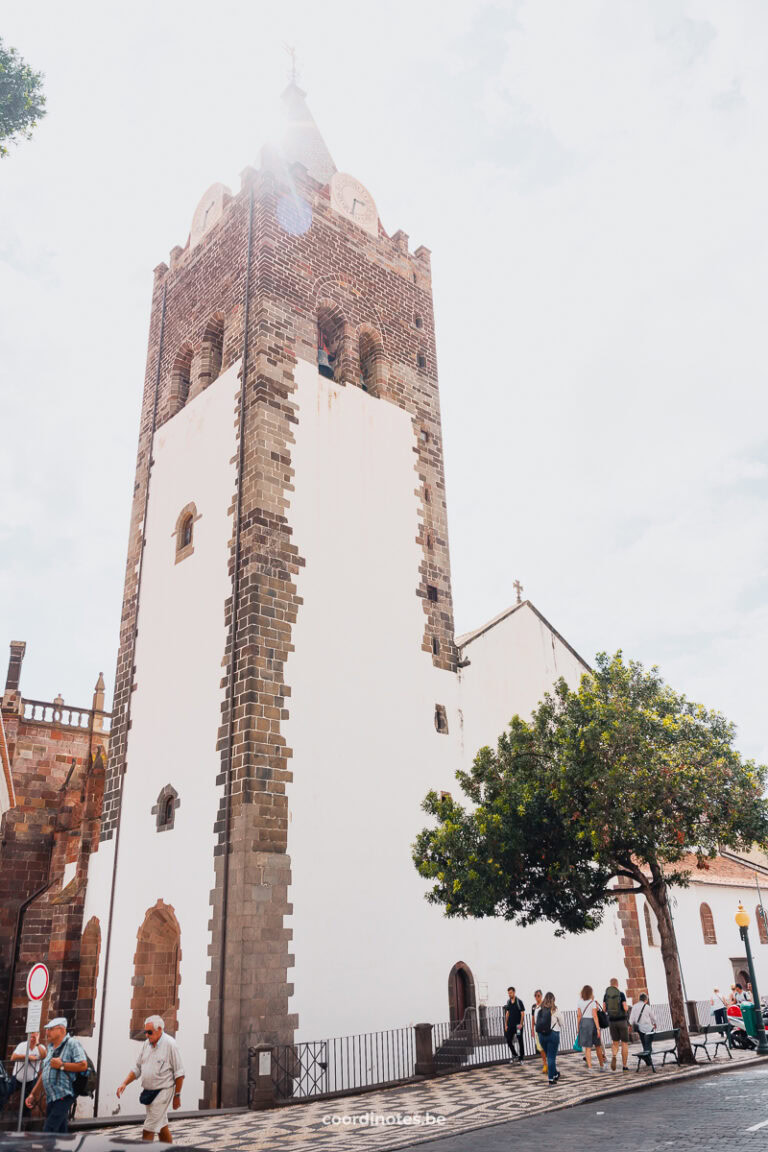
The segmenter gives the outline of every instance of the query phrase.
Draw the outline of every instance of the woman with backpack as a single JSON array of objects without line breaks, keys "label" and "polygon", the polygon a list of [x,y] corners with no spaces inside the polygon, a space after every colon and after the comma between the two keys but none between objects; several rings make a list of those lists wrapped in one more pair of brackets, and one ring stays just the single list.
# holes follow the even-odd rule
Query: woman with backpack
[{"label": "woman with backpack", "polygon": [[591,1048],[595,1047],[600,1071],[605,1070],[605,1054],[602,1044],[600,1026],[598,1015],[598,1006],[594,998],[592,986],[586,985],[582,988],[577,1006],[578,1040],[583,1050],[587,1068],[592,1071]]},{"label": "woman with backpack", "polygon": [[560,1077],[556,1064],[556,1059],[560,1041],[560,1034],[562,1025],[553,993],[547,992],[537,1013],[536,1022],[536,1030],[547,1059],[548,1081],[550,1086],[556,1084]]}]

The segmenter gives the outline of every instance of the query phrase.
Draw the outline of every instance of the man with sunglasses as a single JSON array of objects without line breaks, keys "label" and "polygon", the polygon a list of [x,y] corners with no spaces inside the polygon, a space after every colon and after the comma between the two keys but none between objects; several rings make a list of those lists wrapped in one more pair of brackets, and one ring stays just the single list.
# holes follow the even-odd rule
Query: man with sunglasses
[{"label": "man with sunglasses", "polygon": [[182,1083],[185,1075],[176,1041],[165,1033],[163,1019],[155,1014],[145,1021],[145,1041],[135,1066],[117,1090],[118,1100],[128,1085],[140,1078],[143,1090],[139,1101],[146,1106],[146,1116],[141,1140],[152,1142],[156,1133],[160,1142],[173,1143],[168,1120],[168,1110],[171,1105],[174,1110],[179,1109]]}]

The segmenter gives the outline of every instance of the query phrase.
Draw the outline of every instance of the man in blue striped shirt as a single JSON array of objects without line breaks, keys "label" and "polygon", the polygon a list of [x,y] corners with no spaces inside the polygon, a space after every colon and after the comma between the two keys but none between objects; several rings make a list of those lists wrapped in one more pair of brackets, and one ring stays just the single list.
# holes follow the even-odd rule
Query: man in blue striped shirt
[{"label": "man in blue striped shirt", "polygon": [[59,1017],[51,1020],[45,1025],[49,1044],[48,1050],[43,1062],[41,1072],[26,1101],[27,1106],[31,1108],[44,1088],[47,1102],[43,1132],[68,1132],[69,1112],[75,1097],[74,1088],[75,1074],[86,1071],[88,1066],[85,1053],[80,1043],[68,1034],[66,1018]]}]

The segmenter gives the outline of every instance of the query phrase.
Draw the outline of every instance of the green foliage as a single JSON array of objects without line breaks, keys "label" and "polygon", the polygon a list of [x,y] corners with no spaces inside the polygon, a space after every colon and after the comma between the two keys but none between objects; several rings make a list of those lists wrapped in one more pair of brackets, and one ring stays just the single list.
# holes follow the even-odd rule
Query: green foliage
[{"label": "green foliage", "polygon": [[495,749],[481,748],[469,773],[457,773],[470,807],[429,794],[422,805],[437,823],[419,833],[412,852],[419,873],[434,883],[427,898],[453,917],[500,916],[524,925],[544,918],[556,923],[558,933],[593,930],[603,918],[615,876],[626,876],[661,900],[670,884],[685,885],[690,874],[682,862],[693,857],[701,868],[723,845],[737,850],[768,843],[768,803],[764,797],[766,768],[742,759],[734,747],[734,727],[722,715],[689,701],[665,684],[655,668],[647,671],[637,662],[624,663],[620,651],[612,658],[599,654],[594,672],[584,675],[576,692],[561,679],[527,722],[516,715]]},{"label": "green foliage", "polygon": [[7,48],[0,38],[0,157],[8,154],[7,143],[16,143],[22,139],[29,139],[38,122],[45,114],[46,99],[42,91],[42,74],[32,70],[13,48]]}]

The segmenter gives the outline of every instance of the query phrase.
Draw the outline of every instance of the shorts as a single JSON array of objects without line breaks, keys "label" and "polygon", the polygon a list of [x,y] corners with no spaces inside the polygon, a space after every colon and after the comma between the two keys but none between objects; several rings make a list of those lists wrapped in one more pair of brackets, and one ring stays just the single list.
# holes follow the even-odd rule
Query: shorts
[{"label": "shorts", "polygon": [[158,1133],[168,1125],[168,1109],[172,1102],[174,1095],[175,1089],[172,1085],[169,1089],[162,1089],[152,1103],[146,1106],[146,1116],[143,1126],[144,1131]]},{"label": "shorts", "polygon": [[629,1043],[629,1031],[627,1019],[616,1020],[610,1019],[609,1023],[610,1035],[613,1042]]},{"label": "shorts", "polygon": [[578,1033],[578,1041],[582,1048],[600,1047],[601,1043],[600,1035],[591,1014],[590,1016],[583,1016],[579,1024]]}]

